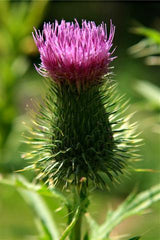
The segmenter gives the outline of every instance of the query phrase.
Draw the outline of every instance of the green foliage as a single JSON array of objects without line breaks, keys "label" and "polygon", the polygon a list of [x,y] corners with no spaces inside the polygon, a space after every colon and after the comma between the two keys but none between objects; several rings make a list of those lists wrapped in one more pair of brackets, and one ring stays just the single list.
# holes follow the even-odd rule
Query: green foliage
[{"label": "green foliage", "polygon": [[[138,43],[130,47],[129,51],[133,56],[138,57],[145,57],[145,61],[147,65],[160,65],[160,55],[159,57],[160,51],[160,32],[157,30],[150,28],[145,27],[141,25],[140,26],[133,28],[132,29],[133,33],[141,35],[145,37],[144,39],[143,39]],[[134,87],[134,88],[144,99],[143,109],[146,109],[146,105],[147,106],[147,110],[152,110],[156,113],[155,114],[159,113],[160,109],[160,88],[154,84],[153,83],[141,80],[142,81],[136,81]],[[156,129],[157,127],[157,132],[159,132],[159,127],[158,123],[155,127]],[[159,124],[159,115],[158,116],[158,122]]]},{"label": "green foliage", "polygon": [[149,105],[149,108],[155,110],[159,110],[160,112],[160,88],[157,86],[149,82],[145,81],[141,81],[143,80],[139,81],[135,83],[135,87],[136,91],[140,94],[146,99],[145,103],[146,105],[146,101]]},{"label": "green foliage", "polygon": [[89,225],[90,231],[90,235],[89,233],[90,237],[90,240],[94,240],[97,239],[98,233],[99,233],[99,229],[100,227],[97,223],[91,216],[89,213],[86,213],[86,218]]},{"label": "green foliage", "polygon": [[39,239],[44,240],[58,240],[59,238],[59,234],[52,217],[46,204],[42,197],[43,196],[45,196],[57,198],[61,200],[64,205],[68,208],[69,204],[66,198],[60,193],[57,190],[53,189],[48,189],[43,185],[37,185],[29,183],[25,178],[17,174],[16,175],[12,175],[8,178],[3,178],[1,175],[0,183],[10,185],[16,188],[26,202],[33,210],[35,215],[35,219],[39,231],[40,237]]},{"label": "green foliage", "polygon": [[109,211],[105,222],[100,226],[97,225],[92,218],[88,215],[86,215],[89,225],[90,223],[91,233],[91,240],[98,240],[95,236],[99,236],[99,240],[105,240],[107,239],[114,228],[121,222],[125,219],[131,216],[135,215],[139,215],[141,214],[155,202],[160,201],[160,186],[159,184],[141,193],[137,194],[135,192],[130,195],[115,211]]},{"label": "green foliage", "polygon": [[[30,205],[34,212],[35,216],[36,222],[38,221],[38,225],[39,235],[40,239],[46,240],[51,239],[49,240],[59,239],[63,240],[67,239],[67,235],[71,240],[70,236],[69,236],[78,219],[80,212],[80,206],[76,208],[75,212],[70,223],[66,227],[66,228],[60,237],[58,237],[59,234],[52,217],[44,201],[41,196],[46,196],[55,198],[59,198],[65,205],[68,201],[65,197],[56,190],[47,188],[43,185],[37,185],[30,183],[24,178],[18,175],[12,175],[8,178],[3,178],[1,175],[0,182],[2,184],[8,184],[16,188],[22,196],[26,202]],[[90,229],[89,233],[85,233],[84,239],[93,240],[110,240],[109,236],[113,229],[122,221],[130,216],[143,214],[145,210],[151,206],[154,202],[160,201],[160,185],[157,185],[145,191],[138,194],[135,192],[130,195],[115,211],[109,211],[106,220],[102,225],[98,225],[95,220],[91,217],[89,213],[86,213],[86,218]],[[130,238],[130,240],[137,240],[141,238],[137,236],[138,237]]]},{"label": "green foliage", "polygon": [[24,199],[30,206],[34,212],[36,222],[38,220],[37,225],[38,223],[39,228],[38,229],[40,232],[40,239],[43,240],[57,240],[59,239],[59,235],[56,227],[50,212],[41,196],[36,193],[29,191],[20,189],[19,191],[21,195]]},{"label": "green foliage", "polygon": [[[22,2],[1,1],[0,4],[0,63],[1,67],[0,78],[0,140],[0,165],[4,165],[4,162],[8,160],[9,151],[7,151],[8,143],[8,139],[14,142],[14,138],[11,140],[12,135],[11,133],[14,128],[14,119],[19,115],[18,103],[16,98],[18,89],[23,76],[25,75],[29,68],[30,63],[28,55],[32,55],[36,53],[31,33],[33,30],[33,25],[35,26],[39,25],[42,19],[48,0],[42,1],[40,4],[37,0],[33,0],[29,2],[20,1]],[[3,170],[7,169],[8,165]]]},{"label": "green foliage", "polygon": [[8,177],[10,178],[3,178],[3,176],[2,175],[0,179],[0,183],[1,183],[5,184],[10,185],[19,189],[23,189],[29,191],[34,192],[40,195],[48,197],[52,197],[56,199],[58,199],[62,202],[62,206],[64,203],[64,205],[68,210],[69,212],[71,207],[69,202],[65,196],[60,192],[54,188],[50,187],[51,188],[48,188],[44,185],[40,185],[36,184],[36,185],[32,183],[29,183],[25,178],[18,174],[13,174]]},{"label": "green foliage", "polygon": [[144,36],[151,40],[152,40],[152,42],[159,44],[160,44],[160,34],[157,30],[150,28],[148,28],[144,26],[140,26],[138,27],[132,28],[132,31],[137,34]]},{"label": "green foliage", "polygon": [[[23,177],[21,175],[15,174],[17,175],[10,175],[7,179],[0,175],[0,183],[10,185],[16,188],[20,194],[21,194],[24,199],[30,206],[33,210],[35,215],[35,219],[38,224],[38,228],[41,240],[64,240],[70,234],[76,223],[77,222],[82,209],[81,208],[81,204],[76,206],[75,213],[73,207],[66,197],[55,189],[51,188],[46,188],[46,186],[45,185],[41,185],[30,183]],[[68,211],[68,221],[69,223],[64,231],[61,235],[60,237],[56,226],[50,213],[48,208],[43,199],[42,196],[52,197],[58,199],[62,202],[61,206],[65,205]],[[72,215],[72,219],[70,221],[70,215]]]},{"label": "green foliage", "polygon": [[143,39],[138,43],[129,48],[129,52],[135,56],[136,57],[147,57],[146,59],[146,63],[149,65],[160,65],[160,56],[159,58],[160,50],[160,32],[157,30],[150,28],[149,28],[142,26],[137,26],[139,27],[132,28],[132,32],[136,34],[138,34],[144,36],[145,38]]}]

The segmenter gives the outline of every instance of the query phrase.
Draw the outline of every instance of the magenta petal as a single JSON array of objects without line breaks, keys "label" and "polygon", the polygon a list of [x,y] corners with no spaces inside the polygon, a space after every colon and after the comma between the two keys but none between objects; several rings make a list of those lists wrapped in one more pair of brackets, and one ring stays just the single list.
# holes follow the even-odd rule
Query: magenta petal
[{"label": "magenta petal", "polygon": [[74,83],[80,85],[91,83],[96,81],[100,79],[103,75],[109,72],[108,64],[115,58],[110,56],[114,51],[110,52],[115,31],[115,26],[110,21],[110,33],[107,38],[107,26],[103,23],[98,26],[93,22],[82,21],[82,28],[75,18],[75,23],[71,22],[66,22],[63,19],[60,24],[56,21],[52,24],[48,23],[44,23],[44,25],[42,33],[35,29],[35,33],[33,35],[34,40],[40,53],[41,63],[40,67],[35,69],[42,75],[51,77],[54,81],[58,82],[68,82],[72,84]]}]

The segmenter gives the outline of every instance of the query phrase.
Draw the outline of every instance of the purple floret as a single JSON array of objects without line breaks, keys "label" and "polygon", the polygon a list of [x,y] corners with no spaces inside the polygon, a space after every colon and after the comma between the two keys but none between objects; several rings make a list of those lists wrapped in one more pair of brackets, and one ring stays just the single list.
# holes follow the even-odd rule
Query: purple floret
[{"label": "purple floret", "polygon": [[35,29],[35,34],[33,34],[34,39],[40,53],[41,63],[39,67],[36,67],[37,71],[43,76],[52,78],[55,82],[60,83],[76,84],[78,88],[81,86],[83,87],[88,86],[92,83],[97,82],[105,74],[109,72],[108,68],[109,64],[115,57],[111,57],[112,53],[110,50],[111,49],[115,31],[115,27],[111,21],[110,26],[110,33],[107,38],[107,29],[106,24],[102,23],[100,26],[96,26],[95,22],[88,22],[85,20],[82,21],[82,26],[80,27],[76,19],[75,23],[71,22],[66,22],[63,19],[59,25],[57,20],[52,24],[48,23],[44,23],[42,34]]}]

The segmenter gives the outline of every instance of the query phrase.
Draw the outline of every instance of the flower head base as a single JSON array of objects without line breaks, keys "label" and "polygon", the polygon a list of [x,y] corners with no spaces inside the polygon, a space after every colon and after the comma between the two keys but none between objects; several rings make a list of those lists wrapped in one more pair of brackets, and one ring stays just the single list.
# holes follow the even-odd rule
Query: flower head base
[{"label": "flower head base", "polygon": [[34,39],[40,53],[41,63],[40,68],[36,67],[37,71],[42,75],[46,77],[51,77],[55,82],[60,83],[76,84],[78,88],[82,86],[84,88],[93,83],[99,81],[101,77],[109,71],[108,67],[110,62],[115,58],[111,56],[110,48],[111,49],[115,30],[115,26],[111,22],[110,27],[110,33],[108,38],[107,33],[107,29],[106,24],[102,23],[102,24],[98,26],[93,22],[82,21],[82,28],[75,19],[75,23],[65,22],[65,20],[62,20],[60,26],[56,20],[54,24],[45,23],[43,29],[42,34],[36,30],[35,31]]}]

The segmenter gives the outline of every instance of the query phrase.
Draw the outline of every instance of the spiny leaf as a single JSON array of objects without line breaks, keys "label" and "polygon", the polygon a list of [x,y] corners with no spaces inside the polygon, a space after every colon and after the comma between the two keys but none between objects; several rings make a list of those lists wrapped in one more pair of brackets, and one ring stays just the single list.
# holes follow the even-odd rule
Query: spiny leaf
[{"label": "spiny leaf", "polygon": [[96,240],[97,238],[97,234],[99,230],[99,226],[96,222],[91,216],[88,212],[85,216],[86,216],[87,221],[89,225],[90,231],[90,240]]},{"label": "spiny leaf", "polygon": [[14,175],[10,175],[10,177],[8,178],[4,178],[0,175],[0,183],[10,185],[16,187],[21,195],[22,195],[24,199],[31,207],[35,213],[36,216],[43,231],[43,238],[41,239],[54,240],[58,240],[59,235],[56,227],[52,217],[44,201],[38,193],[42,193],[46,196],[53,196],[60,197],[62,200],[62,196],[57,193],[59,192],[53,191],[53,192],[48,190],[44,187],[39,185],[35,185],[30,183],[23,177],[17,174]]},{"label": "spiny leaf", "polygon": [[[144,210],[151,206],[154,202],[160,201],[160,184],[157,185],[145,191],[140,193],[137,196],[135,192],[130,195],[129,196],[118,208],[117,210],[108,212],[106,220],[103,225],[99,226],[90,216],[91,215],[86,215],[86,217],[90,227],[90,240],[107,240],[109,237],[109,235],[112,231],[120,222],[129,217],[133,215],[140,214],[142,214]],[[140,239],[140,236],[136,236],[138,237],[132,238],[133,240]]]},{"label": "spiny leaf", "polygon": [[19,192],[27,203],[30,205],[34,212],[36,216],[36,221],[38,217],[39,224],[40,223],[43,230],[43,236],[45,233],[45,237],[50,240],[58,240],[59,238],[59,234],[52,217],[43,199],[36,193],[30,191],[19,189]]},{"label": "spiny leaf", "polygon": [[99,229],[99,236],[101,236],[100,240],[101,239],[104,239],[109,236],[109,235],[114,228],[115,227],[122,221],[127,218],[133,215],[140,214],[142,214],[144,210],[151,206],[154,202],[156,202],[160,200],[160,184],[157,185],[137,195],[134,193],[133,193],[119,206],[117,210],[113,211],[108,217],[106,221]]},{"label": "spiny leaf", "polygon": [[48,188],[44,185],[29,183],[25,178],[18,174],[12,174],[7,178],[5,177],[4,179],[2,175],[0,175],[0,183],[10,185],[15,187],[19,189],[27,190],[34,193],[37,193],[44,196],[57,198],[58,199],[62,201],[69,211],[70,211],[70,204],[67,199],[62,193],[57,190],[56,191],[53,187],[49,188]]}]

